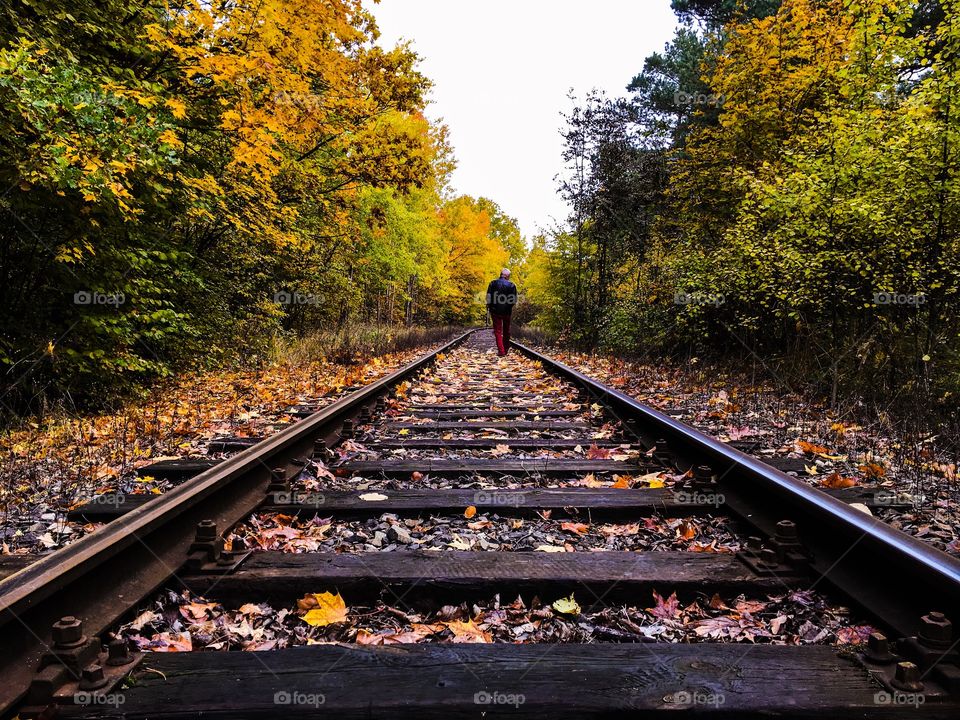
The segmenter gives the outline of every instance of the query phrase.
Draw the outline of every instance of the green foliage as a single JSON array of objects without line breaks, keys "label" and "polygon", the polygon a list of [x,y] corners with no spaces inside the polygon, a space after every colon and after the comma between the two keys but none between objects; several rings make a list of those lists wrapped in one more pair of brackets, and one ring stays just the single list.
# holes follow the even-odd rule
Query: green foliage
[{"label": "green foliage", "polygon": [[525,249],[515,222],[489,200],[449,197],[445,187],[454,162],[444,129],[423,116],[430,81],[418,71],[418,58],[408,45],[381,48],[375,24],[359,0],[266,0],[214,3],[186,0],[173,6],[104,0],[13,0],[0,7],[0,216],[0,299],[6,312],[0,319],[0,390],[7,410],[35,407],[52,395],[67,394],[79,402],[99,401],[118,389],[132,389],[189,365],[264,359],[278,339],[365,321],[381,325],[470,321],[483,314],[475,297],[509,256],[519,263]]},{"label": "green foliage", "polygon": [[[843,389],[894,396],[921,392],[943,410],[960,387],[960,326],[957,313],[960,290],[960,96],[957,92],[960,51],[960,2],[914,3],[904,0],[784,0],[764,9],[758,2],[747,15],[727,15],[733,3],[673,3],[676,10],[716,26],[704,35],[685,28],[664,54],[651,57],[631,87],[645,133],[630,132],[634,120],[625,112],[618,131],[592,117],[589,132],[604,139],[569,178],[598,178],[578,185],[571,227],[592,242],[571,250],[570,233],[559,235],[542,246],[553,269],[540,290],[558,303],[563,289],[598,283],[596,242],[604,242],[600,227],[635,221],[640,206],[651,218],[641,244],[621,245],[607,276],[611,295],[588,325],[600,329],[594,337],[583,333],[584,322],[548,301],[541,303],[540,324],[596,346],[619,350],[754,353],[771,362],[786,359],[797,376],[835,395]],[[605,151],[627,158],[622,142],[639,154],[649,151],[651,138],[668,143],[663,179],[651,172],[631,174],[615,202],[603,202],[616,174],[604,169]],[[703,92],[724,98],[721,105],[696,109],[687,123],[669,107],[669,91],[690,80],[690,69],[702,51],[698,81]],[[570,122],[570,133],[583,132],[579,122]]]}]

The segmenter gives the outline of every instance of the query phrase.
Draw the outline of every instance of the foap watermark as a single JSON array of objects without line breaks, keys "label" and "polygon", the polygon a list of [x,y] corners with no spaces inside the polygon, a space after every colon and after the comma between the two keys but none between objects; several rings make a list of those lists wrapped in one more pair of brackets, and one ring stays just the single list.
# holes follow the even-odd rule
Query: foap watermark
[{"label": "foap watermark", "polygon": [[72,697],[74,705],[91,706],[112,706],[117,707],[125,703],[125,696],[119,693],[76,692]]},{"label": "foap watermark", "polygon": [[677,106],[701,106],[722,107],[726,99],[724,95],[720,94],[692,93],[677,90],[674,94],[674,104]]},{"label": "foap watermark", "polygon": [[720,293],[698,292],[687,292],[682,291],[674,293],[674,304],[679,305],[710,305],[718,307],[726,302],[725,294]]},{"label": "foap watermark", "polygon": [[273,493],[273,501],[278,505],[312,505],[316,506],[325,504],[325,497],[324,493],[295,491],[285,491]]},{"label": "foap watermark", "polygon": [[523,493],[481,490],[474,493],[473,504],[477,505],[510,506],[518,507],[525,504],[526,497]]},{"label": "foap watermark", "polygon": [[674,499],[678,504],[697,505],[711,505],[715,507],[725,504],[725,496],[721,493],[690,491],[679,491],[674,494]]},{"label": "foap watermark", "polygon": [[525,703],[525,695],[520,693],[506,693],[498,691],[492,692],[485,690],[473,694],[474,704],[481,705],[508,705],[516,708]]},{"label": "foap watermark", "polygon": [[112,306],[116,307],[125,303],[125,296],[123,292],[107,293],[90,290],[82,290],[74,293],[73,300],[74,304],[79,305],[95,305]]},{"label": "foap watermark", "polygon": [[874,694],[873,699],[875,705],[891,706],[895,705],[900,706],[911,706],[918,708],[925,703],[925,695],[921,693],[905,692],[893,690],[895,692],[879,691]]},{"label": "foap watermark", "polygon": [[281,305],[317,305],[321,304],[321,300],[319,296],[311,293],[305,293],[284,291],[280,291],[273,294],[273,301]]},{"label": "foap watermark", "polygon": [[493,293],[479,292],[474,295],[474,303],[482,305],[488,305],[493,304],[498,306],[511,305],[518,306],[522,301],[522,295],[519,294],[515,295],[497,292]]},{"label": "foap watermark", "polygon": [[275,705],[290,705],[311,706],[318,708],[325,703],[325,696],[321,693],[308,693],[297,691],[277,691],[272,698]]},{"label": "foap watermark", "polygon": [[712,692],[682,690],[673,693],[673,702],[678,705],[689,707],[698,706],[705,706],[718,708],[725,704],[725,697],[724,693]]},{"label": "foap watermark", "polygon": [[877,305],[897,305],[918,306],[926,303],[928,298],[923,294],[910,294],[890,292],[875,292],[873,295],[873,302]]}]

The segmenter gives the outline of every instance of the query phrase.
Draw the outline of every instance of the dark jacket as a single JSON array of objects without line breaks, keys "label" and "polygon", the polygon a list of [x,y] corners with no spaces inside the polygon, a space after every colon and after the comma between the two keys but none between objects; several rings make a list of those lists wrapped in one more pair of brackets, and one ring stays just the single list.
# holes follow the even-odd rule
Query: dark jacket
[{"label": "dark jacket", "polygon": [[517,289],[514,283],[508,280],[500,278],[494,280],[489,284],[486,297],[487,307],[491,315],[507,316],[511,315],[514,306],[517,302]]}]

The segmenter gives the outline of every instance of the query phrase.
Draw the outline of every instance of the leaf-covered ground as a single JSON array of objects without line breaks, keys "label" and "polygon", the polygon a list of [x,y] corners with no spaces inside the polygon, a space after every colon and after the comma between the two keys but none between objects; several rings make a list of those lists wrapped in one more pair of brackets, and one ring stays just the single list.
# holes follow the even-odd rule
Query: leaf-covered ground
[{"label": "leaf-covered ground", "polygon": [[728,527],[729,521],[723,517],[666,518],[654,515],[636,518],[628,523],[592,522],[586,517],[578,519],[551,519],[551,511],[542,511],[534,518],[509,517],[493,513],[470,513],[470,517],[434,516],[404,519],[390,513],[363,521],[316,517],[303,520],[280,514],[257,515],[227,534],[228,545],[232,550],[249,549],[297,553],[312,552],[389,552],[397,549],[567,552],[586,551],[647,551],[662,550],[722,553],[737,552],[741,544]]},{"label": "leaf-covered ground", "polygon": [[65,521],[66,513],[94,496],[110,492],[162,494],[170,483],[136,476],[135,469],[166,458],[212,457],[206,452],[211,439],[220,436],[265,437],[296,421],[288,409],[306,403],[319,407],[334,401],[351,389],[365,385],[407,363],[424,352],[423,348],[413,351],[395,353],[348,365],[325,362],[294,364],[278,363],[257,371],[238,372],[218,371],[186,376],[152,393],[146,401],[132,404],[115,413],[80,417],[52,416],[49,421],[2,435],[0,444],[0,554],[49,552],[98,527]]},{"label": "leaf-covered ground", "polygon": [[821,594],[808,590],[761,598],[702,596],[685,605],[673,594],[654,593],[647,601],[629,605],[597,603],[595,608],[574,590],[557,598],[519,597],[505,604],[499,596],[481,597],[470,603],[437,607],[405,597],[402,602],[388,593],[375,601],[347,598],[327,590],[306,596],[294,606],[277,607],[264,603],[248,603],[234,609],[184,593],[166,591],[118,631],[145,652],[177,652],[207,649],[257,651],[320,643],[349,642],[372,644],[467,642],[476,643],[696,642],[701,641],[802,645],[807,644],[860,645],[875,628],[857,621],[847,608],[829,604]]},{"label": "leaf-covered ground", "polygon": [[905,437],[884,413],[868,419],[833,416],[823,404],[793,394],[776,384],[692,365],[682,367],[627,362],[620,359],[545,349],[549,355],[684,422],[763,459],[794,458],[802,469],[796,475],[816,487],[837,488],[859,486],[884,490],[892,506],[873,512],[895,527],[949,553],[960,556],[960,484],[957,473],[957,459],[938,446],[936,436],[927,435],[915,440]]}]

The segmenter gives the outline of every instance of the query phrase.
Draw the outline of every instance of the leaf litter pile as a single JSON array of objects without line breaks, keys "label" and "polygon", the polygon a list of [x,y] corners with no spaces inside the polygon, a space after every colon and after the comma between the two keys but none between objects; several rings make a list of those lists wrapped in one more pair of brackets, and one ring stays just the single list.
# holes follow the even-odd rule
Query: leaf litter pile
[{"label": "leaf litter pile", "polygon": [[225,456],[207,453],[211,439],[223,436],[258,438],[275,433],[298,419],[288,411],[304,403],[318,408],[335,401],[354,388],[365,385],[406,364],[426,350],[398,352],[349,365],[322,361],[295,364],[278,362],[256,371],[214,371],[185,376],[115,413],[83,417],[54,417],[25,429],[7,432],[0,441],[0,554],[48,553],[96,529],[100,525],[75,523],[65,520],[66,513],[96,496],[108,493],[161,494],[172,486],[171,482],[136,475],[137,468],[165,459]]},{"label": "leaf litter pile", "polygon": [[496,513],[471,513],[468,507],[464,517],[436,517],[403,519],[391,513],[365,521],[315,517],[305,521],[282,514],[262,514],[235,528],[226,538],[228,548],[235,550],[248,549],[296,553],[315,552],[388,552],[404,549],[441,550],[562,552],[593,551],[684,551],[708,553],[728,553],[740,551],[740,543],[728,527],[728,519],[721,517],[665,518],[657,516],[640,517],[629,523],[592,523],[587,519],[550,519],[550,511],[541,511],[534,519],[503,517]]},{"label": "leaf litter pile", "polygon": [[545,352],[576,369],[694,427],[778,467],[820,489],[859,488],[876,492],[889,506],[871,509],[871,513],[895,527],[955,556],[960,554],[960,480],[957,457],[939,444],[940,438],[931,433],[906,434],[885,414],[865,418],[831,412],[824,402],[798,395],[772,381],[766,382],[697,362],[675,366],[570,352],[544,347]]},{"label": "leaf litter pile", "polygon": [[294,605],[277,608],[269,604],[248,603],[234,609],[171,589],[117,631],[143,651],[158,652],[213,650],[263,651],[302,645],[345,642],[372,645],[407,643],[452,643],[727,642],[790,645],[825,644],[849,646],[864,644],[874,627],[858,623],[846,608],[830,605],[815,591],[796,591],[764,598],[699,597],[688,604],[681,603],[673,593],[665,597],[656,592],[645,602],[584,608],[575,593],[554,598],[519,597],[505,604],[498,595],[467,604],[414,608],[384,599],[370,604],[356,603],[329,590],[308,594]]}]

